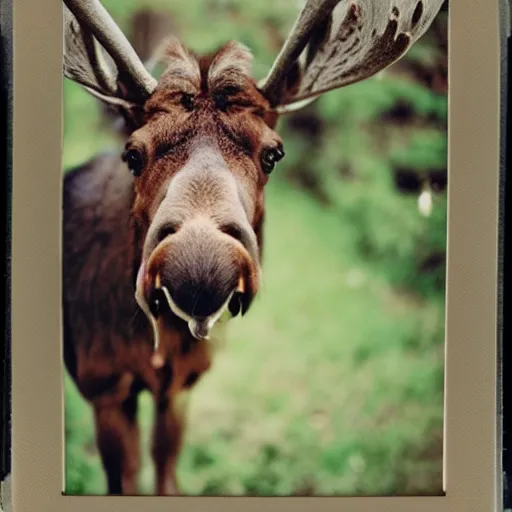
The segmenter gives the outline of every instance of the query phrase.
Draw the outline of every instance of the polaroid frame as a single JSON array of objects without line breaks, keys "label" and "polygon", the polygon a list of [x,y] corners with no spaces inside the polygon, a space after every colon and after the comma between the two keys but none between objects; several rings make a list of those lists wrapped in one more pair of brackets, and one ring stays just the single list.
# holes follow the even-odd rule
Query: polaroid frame
[{"label": "polaroid frame", "polygon": [[61,347],[61,217],[62,91],[62,2],[58,0],[15,0],[14,5],[14,82],[12,233],[12,511],[130,512],[145,508],[154,511],[219,510],[298,510],[390,511],[487,512],[501,508],[501,465],[497,383],[498,369],[498,244],[500,171],[500,61],[501,29],[499,0],[482,5],[481,0],[451,0],[449,20],[449,139],[448,230],[444,481],[445,497],[401,497],[261,498],[64,496],[63,371]]}]

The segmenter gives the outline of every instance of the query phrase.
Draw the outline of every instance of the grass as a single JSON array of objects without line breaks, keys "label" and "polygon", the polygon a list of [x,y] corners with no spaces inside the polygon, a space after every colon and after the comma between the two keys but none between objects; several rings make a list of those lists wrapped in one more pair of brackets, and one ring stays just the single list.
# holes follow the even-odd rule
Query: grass
[{"label": "grass", "polygon": [[[226,347],[193,392],[186,441],[177,474],[185,495],[363,495],[440,494],[442,489],[442,454],[444,297],[442,293],[420,293],[421,281],[407,281],[421,239],[443,239],[443,229],[421,218],[412,199],[403,197],[394,190],[391,181],[376,171],[380,154],[371,155],[362,125],[346,126],[342,115],[335,116],[329,104],[342,111],[346,103],[330,94],[317,108],[330,112],[332,127],[352,135],[338,139],[352,165],[367,171],[364,182],[343,182],[330,174],[326,183],[334,198],[328,205],[315,200],[309,192],[290,183],[289,172],[303,154],[302,141],[284,127],[287,156],[268,184],[264,260],[264,286],[247,318],[233,321]],[[189,42],[194,41],[198,50],[212,49],[223,32],[252,46],[259,57],[258,71],[269,61],[273,45],[250,29],[257,23],[268,24],[285,33],[297,8],[282,1],[273,1],[272,15],[263,5],[223,0],[204,2],[211,10],[183,0],[172,4]],[[95,445],[91,411],[66,375],[66,491],[73,494],[104,494],[105,482]],[[114,138],[97,130],[100,116],[93,100],[73,84],[65,83],[64,169],[82,162],[97,151],[112,145]],[[144,446],[140,485],[143,493],[152,493],[153,469],[148,455],[153,406],[150,395],[141,395],[140,412]],[[361,123],[371,121],[371,100],[374,112],[387,99],[366,82],[357,96],[357,85],[347,89],[346,102],[366,104],[366,111],[357,110]],[[105,1],[106,5],[122,25],[139,0]],[[419,104],[425,112],[436,108],[423,90]],[[371,258],[363,256],[362,248],[369,239],[376,250]],[[242,22],[234,23],[222,13],[243,11]],[[425,149],[420,137],[415,137],[416,155]],[[435,159],[434,151],[443,153],[438,144],[425,158]],[[403,95],[414,94],[390,82]],[[441,200],[440,215],[445,214],[446,203]],[[325,158],[337,162],[335,153]],[[152,3],[161,6],[167,2],[156,0]],[[204,30],[215,23],[216,31]],[[405,277],[396,276],[405,268]]]}]

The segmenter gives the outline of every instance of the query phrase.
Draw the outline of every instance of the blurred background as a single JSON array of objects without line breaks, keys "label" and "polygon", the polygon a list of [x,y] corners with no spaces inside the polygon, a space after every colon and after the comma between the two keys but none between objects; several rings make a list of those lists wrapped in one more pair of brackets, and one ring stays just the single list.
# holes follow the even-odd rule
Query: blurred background
[{"label": "blurred background", "polygon": [[[187,436],[177,473],[184,493],[195,495],[420,495],[442,493],[442,456],[444,321],[447,201],[447,2],[435,23],[403,60],[369,80],[327,94],[306,109],[281,119],[277,129],[285,141],[286,158],[278,165],[268,185],[264,259],[264,288],[247,317],[233,321],[228,342],[208,374],[199,382],[192,395]],[[170,14],[175,32],[187,46],[198,52],[210,52],[231,38],[246,44],[254,53],[254,76],[258,79],[265,75],[301,7],[302,1],[278,0],[201,0],[102,0],[122,29],[128,32],[132,12],[146,6],[165,10]],[[95,445],[92,413],[65,375],[66,466],[66,492],[70,494],[103,494],[107,489]],[[102,124],[100,105],[77,85],[65,81],[63,170],[86,161],[97,152],[122,145]],[[152,493],[153,470],[149,456],[149,437],[153,414],[152,397],[142,394],[140,411],[144,448],[140,484],[144,493]],[[433,197],[431,214],[421,214],[418,198],[425,191]]]}]

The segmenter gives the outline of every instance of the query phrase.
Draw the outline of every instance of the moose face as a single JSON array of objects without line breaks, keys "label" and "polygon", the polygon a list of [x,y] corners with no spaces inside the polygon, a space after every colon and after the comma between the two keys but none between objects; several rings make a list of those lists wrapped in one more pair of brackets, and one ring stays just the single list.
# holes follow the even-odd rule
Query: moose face
[{"label": "moose face", "polygon": [[169,64],[153,93],[144,106],[143,123],[129,138],[122,157],[134,175],[136,196],[133,213],[138,232],[144,233],[142,257],[136,285],[138,300],[145,302],[153,318],[168,315],[186,321],[193,336],[200,339],[208,337],[210,330],[226,309],[233,315],[246,312],[257,291],[260,277],[261,233],[264,210],[264,187],[275,164],[284,154],[281,138],[269,127],[269,103],[258,90],[251,76],[251,54],[238,43],[229,43],[212,56],[198,59],[174,40],[165,49]]}]

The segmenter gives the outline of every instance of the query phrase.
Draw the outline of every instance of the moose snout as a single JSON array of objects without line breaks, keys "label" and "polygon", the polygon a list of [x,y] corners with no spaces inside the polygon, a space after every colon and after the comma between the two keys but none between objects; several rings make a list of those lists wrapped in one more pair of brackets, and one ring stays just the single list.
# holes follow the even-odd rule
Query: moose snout
[{"label": "moose snout", "polygon": [[178,230],[172,230],[153,250],[144,268],[142,279],[143,294],[151,312],[155,316],[171,312],[176,316],[187,322],[192,334],[199,339],[207,338],[212,325],[228,310],[233,317],[246,311],[256,292],[258,270],[244,243],[250,236],[241,226],[225,228],[206,220],[182,225]]}]

